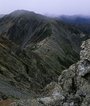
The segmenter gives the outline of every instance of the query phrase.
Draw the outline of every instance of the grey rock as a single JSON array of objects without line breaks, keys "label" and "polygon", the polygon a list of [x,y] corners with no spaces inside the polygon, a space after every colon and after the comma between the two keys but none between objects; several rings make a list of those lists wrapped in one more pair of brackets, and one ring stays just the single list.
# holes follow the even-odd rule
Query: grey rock
[{"label": "grey rock", "polygon": [[[46,105],[50,103],[50,105],[51,106],[58,106],[57,104],[58,102],[59,106],[89,106],[90,106],[90,64],[89,60],[90,56],[89,53],[90,55],[90,39],[86,41],[87,45],[82,44],[85,46],[83,50],[82,50],[80,54],[81,56],[81,60],[77,62],[77,63],[70,66],[69,69],[64,70],[58,79],[58,83],[54,84],[56,83],[52,84],[52,83],[48,85],[48,86],[52,88],[52,85],[56,85],[56,89],[58,85],[59,87],[60,85],[59,89],[60,90],[59,97],[61,93],[64,98],[60,100],[61,97],[54,99],[51,98],[52,96],[41,98],[41,101],[47,106],[49,106],[49,105]],[[50,89],[48,94],[52,91],[52,89],[51,91]],[[83,55],[86,54],[88,55]],[[85,52],[84,50],[85,48]],[[53,95],[53,92],[52,93]]]},{"label": "grey rock", "polygon": [[83,42],[81,46],[82,49],[80,53],[80,57],[82,60],[87,59],[88,59],[89,62],[90,60],[90,48],[89,44],[90,46],[90,41],[88,40],[87,40]]},{"label": "grey rock", "polygon": [[[49,95],[43,95],[45,96],[37,99],[37,100],[47,106],[57,105],[61,105],[59,104],[62,103],[62,102],[65,98],[63,94],[63,92],[61,86],[56,83],[52,82],[52,83],[48,85],[45,89],[44,94],[45,92]],[[50,92],[47,92],[48,91]]]},{"label": "grey rock", "polygon": [[85,75],[90,73],[90,62],[87,58],[86,60],[80,61],[79,65],[78,66],[78,71],[80,76],[85,76]]}]

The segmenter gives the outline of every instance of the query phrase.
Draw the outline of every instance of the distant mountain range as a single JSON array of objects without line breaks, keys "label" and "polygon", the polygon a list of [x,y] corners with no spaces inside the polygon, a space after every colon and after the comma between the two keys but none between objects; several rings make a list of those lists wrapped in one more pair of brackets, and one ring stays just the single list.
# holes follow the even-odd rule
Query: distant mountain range
[{"label": "distant mountain range", "polygon": [[73,25],[74,27],[78,27],[76,28],[80,30],[83,32],[88,34],[89,32],[90,34],[90,17],[88,16],[78,16],[80,15],[69,16],[65,15],[67,16],[64,15],[62,16],[56,18],[56,19],[61,21],[64,22],[64,23],[72,26]]},{"label": "distant mountain range", "polygon": [[67,23],[76,24],[90,24],[90,17],[88,16],[78,16],[80,15],[69,16],[65,15],[67,16],[64,15],[59,17],[57,18],[59,18],[63,21]]}]

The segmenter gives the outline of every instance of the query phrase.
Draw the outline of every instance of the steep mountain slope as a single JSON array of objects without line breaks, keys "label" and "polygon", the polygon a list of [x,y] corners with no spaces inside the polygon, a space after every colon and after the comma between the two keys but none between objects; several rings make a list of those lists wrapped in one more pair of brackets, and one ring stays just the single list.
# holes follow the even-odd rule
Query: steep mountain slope
[{"label": "steep mountain slope", "polygon": [[[2,84],[0,87],[1,97],[4,95],[9,97],[21,98],[30,96],[30,97],[34,96],[42,91],[43,87],[44,87],[52,81],[57,81],[58,74],[59,76],[63,70],[67,68],[72,64],[79,60],[79,54],[81,42],[86,39],[87,39],[87,35],[80,30],[75,27],[70,26],[59,21],[55,19],[49,18],[35,13],[22,10],[19,11],[15,11],[11,14],[7,15],[0,19],[0,77],[0,84]],[[2,90],[2,87],[6,89]],[[11,92],[10,94],[10,90],[12,90]],[[23,96],[20,95],[23,94]]]}]

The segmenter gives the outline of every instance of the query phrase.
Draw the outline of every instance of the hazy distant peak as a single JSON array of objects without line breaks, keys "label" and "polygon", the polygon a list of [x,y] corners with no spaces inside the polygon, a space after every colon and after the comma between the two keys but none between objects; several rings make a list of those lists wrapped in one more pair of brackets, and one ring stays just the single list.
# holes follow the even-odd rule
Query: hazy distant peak
[{"label": "hazy distant peak", "polygon": [[0,14],[0,18],[4,17],[4,14]]},{"label": "hazy distant peak", "polygon": [[78,24],[90,24],[90,16],[76,15],[69,16],[67,15],[63,15],[57,18],[59,18],[59,19],[67,23]]},{"label": "hazy distant peak", "polygon": [[89,18],[90,20],[90,16],[78,15],[62,15],[59,17],[63,18],[74,19],[81,18],[88,19]]},{"label": "hazy distant peak", "polygon": [[29,14],[34,15],[35,13],[31,11],[32,12],[25,10],[17,10],[13,12],[9,15],[16,17],[22,15],[26,15],[24,14],[29,15],[31,15]]}]

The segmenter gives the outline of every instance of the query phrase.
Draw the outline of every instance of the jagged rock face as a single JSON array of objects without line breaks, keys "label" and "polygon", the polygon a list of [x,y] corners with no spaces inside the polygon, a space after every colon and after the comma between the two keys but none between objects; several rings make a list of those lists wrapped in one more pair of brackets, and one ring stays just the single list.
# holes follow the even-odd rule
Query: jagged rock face
[{"label": "jagged rock face", "polygon": [[83,59],[88,59],[90,62],[90,53],[89,55],[90,49],[90,45],[89,47],[90,43],[88,39],[87,41],[84,41],[81,47],[82,49],[82,51],[80,53],[80,57],[83,61]]},{"label": "jagged rock face", "polygon": [[[80,52],[81,56],[81,60],[75,64],[73,64],[73,65],[69,67],[69,69],[63,71],[59,78],[58,79],[58,83],[52,83],[47,86],[44,90],[44,95],[43,93],[44,97],[43,98],[39,98],[39,102],[43,103],[46,106],[90,106],[90,59],[89,61],[90,55],[90,39],[84,42],[83,43],[81,47],[82,47],[81,54]],[[56,96],[55,94],[56,92]],[[47,99],[48,97],[48,101]]]},{"label": "jagged rock face", "polygon": [[[69,68],[69,69],[64,70],[61,75],[60,75],[58,79],[58,83],[56,82],[52,82],[43,89],[43,93],[40,95],[42,96],[36,99],[29,99],[16,101],[11,105],[13,106],[15,105],[16,106],[20,105],[25,106],[23,105],[28,106],[90,106],[90,59],[89,61],[90,55],[90,39],[84,42],[83,43],[81,47],[82,47],[82,49],[80,55],[81,53],[80,57],[81,55],[81,60],[75,64],[71,65]],[[88,60],[87,58],[88,56]]]}]

